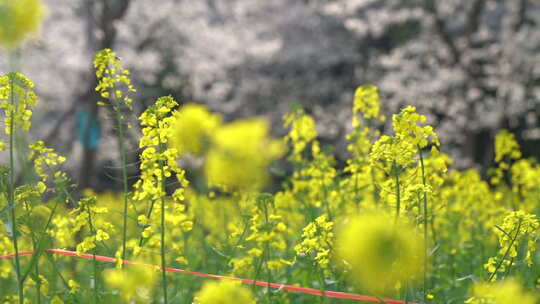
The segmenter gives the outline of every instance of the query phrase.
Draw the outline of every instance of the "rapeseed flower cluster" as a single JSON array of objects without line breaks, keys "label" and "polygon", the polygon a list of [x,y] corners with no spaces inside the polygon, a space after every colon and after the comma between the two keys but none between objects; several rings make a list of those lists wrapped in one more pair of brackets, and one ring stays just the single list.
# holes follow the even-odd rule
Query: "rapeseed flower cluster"
[{"label": "rapeseed flower cluster", "polygon": [[[98,80],[98,84],[95,90],[100,93],[101,97],[112,101],[113,106],[118,113],[119,109],[121,100],[124,105],[131,109],[132,100],[129,96],[129,93],[136,92],[129,77],[130,73],[129,71],[121,66],[120,60],[116,53],[110,49],[103,49],[96,54],[93,64],[96,71],[96,76]],[[125,91],[124,93],[121,86],[125,87]],[[99,104],[105,105],[104,101]]]},{"label": "rapeseed flower cluster", "polygon": [[28,131],[31,124],[30,120],[32,116],[32,112],[31,108],[36,105],[38,101],[37,96],[34,91],[34,83],[21,73],[14,73],[14,72],[0,77],[0,108],[4,109],[5,117],[5,133],[10,134],[14,126],[19,127],[23,130]]},{"label": "rapeseed flower cluster", "polygon": [[[179,105],[171,96],[159,98],[156,103],[147,109],[140,117],[143,135],[140,141],[139,147],[143,149],[140,166],[141,176],[134,186],[135,190],[134,197],[135,200],[141,200],[145,199],[156,200],[167,195],[163,186],[165,180],[174,174],[177,181],[183,186],[187,185],[187,181],[184,177],[184,171],[177,166],[177,159],[179,155],[178,150],[174,148],[167,148],[172,132],[171,127],[174,121],[173,110]],[[184,187],[179,187],[174,192],[172,196],[174,200],[179,202],[183,200]]]},{"label": "rapeseed flower cluster", "polygon": [[495,161],[498,165],[496,168],[491,170],[492,177],[491,178],[491,183],[495,185],[499,184],[505,178],[505,174],[509,171],[512,162],[521,158],[521,153],[519,144],[516,140],[514,135],[506,130],[503,130],[496,135],[495,140]]},{"label": "rapeseed flower cluster", "polygon": [[392,118],[393,122],[394,136],[390,136],[382,135],[374,144],[371,151],[371,158],[374,163],[381,162],[385,171],[390,172],[390,170],[399,170],[409,167],[418,160],[415,157],[419,150],[425,148],[430,143],[437,147],[440,144],[437,136],[430,125],[422,126],[418,125],[426,122],[426,117],[417,113],[415,107],[409,106],[401,110],[400,114],[394,114]]},{"label": "rapeseed flower cluster", "polygon": [[332,258],[330,254],[334,246],[334,236],[333,229],[334,223],[328,220],[328,216],[325,213],[309,224],[302,230],[302,240],[294,249],[298,255],[303,255],[312,256],[315,265],[324,269],[328,269],[331,258]]},{"label": "rapeseed flower cluster", "polygon": [[289,157],[289,160],[293,162],[301,162],[306,156],[304,155],[310,143],[314,142],[314,141],[318,135],[313,117],[310,116],[304,113],[303,109],[297,109],[283,116],[284,128],[290,128],[289,134],[285,136],[285,139],[292,147]]},{"label": "rapeseed flower cluster", "polygon": [[[260,273],[264,273],[264,277],[269,278],[274,272],[282,270],[294,263],[284,254],[287,247],[286,239],[288,228],[284,220],[283,216],[279,214],[274,205],[273,198],[268,195],[262,194],[253,199],[249,198],[245,201],[253,203],[255,206],[249,207],[245,207],[251,214],[246,224],[242,246],[236,245],[239,252],[242,256],[231,260],[230,265],[234,274],[245,274],[253,271],[256,276]],[[236,235],[241,232],[237,230]],[[251,265],[256,265],[253,269]]]},{"label": "rapeseed flower cluster", "polygon": [[518,249],[522,244],[526,247],[523,259],[524,264],[530,267],[533,265],[532,258],[535,251],[538,237],[538,232],[539,224],[538,220],[534,214],[529,214],[523,211],[512,211],[507,214],[500,226],[495,226],[494,230],[498,237],[500,249],[497,257],[491,257],[484,266],[491,275],[489,280],[496,279],[498,273],[506,273],[511,266],[518,260]]},{"label": "rapeseed flower cluster", "polygon": [[31,152],[28,158],[31,160],[33,160],[35,173],[38,175],[41,180],[40,187],[45,187],[45,183],[49,180],[49,174],[45,171],[51,168],[51,166],[56,166],[61,164],[65,162],[66,158],[58,154],[51,148],[46,147],[44,141],[37,141],[29,145]]},{"label": "rapeseed flower cluster", "polygon": [[380,114],[380,100],[377,87],[372,85],[364,85],[357,88],[355,92],[352,111],[353,111],[353,118],[352,125],[354,129],[360,125],[360,121],[356,115],[361,114],[364,119],[378,119],[384,121],[386,116]]},{"label": "rapeseed flower cluster", "polygon": [[105,207],[100,207],[96,205],[97,199],[93,196],[83,198],[79,202],[77,207],[70,212],[73,217],[70,230],[73,234],[85,229],[89,229],[90,235],[83,238],[81,242],[76,245],[76,252],[80,254],[88,252],[96,248],[98,242],[102,242],[108,240],[115,231],[114,225],[107,221],[103,217],[99,217],[100,214],[106,214],[109,210]]}]

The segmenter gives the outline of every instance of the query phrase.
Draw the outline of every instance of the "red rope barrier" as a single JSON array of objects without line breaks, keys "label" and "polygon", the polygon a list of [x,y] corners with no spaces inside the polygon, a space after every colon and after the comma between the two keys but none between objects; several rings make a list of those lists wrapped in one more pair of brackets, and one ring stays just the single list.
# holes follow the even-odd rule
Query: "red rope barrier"
[{"label": "red rope barrier", "polygon": [[[287,290],[302,293],[333,298],[347,299],[367,302],[378,303],[399,304],[418,304],[413,302],[404,303],[403,301],[388,299],[381,299],[376,297],[345,292],[329,291],[323,291],[316,289],[268,282],[232,277],[196,272],[188,271],[180,269],[165,267],[166,271],[177,273],[183,273],[195,276],[228,280],[239,281],[245,284],[262,286],[274,288],[280,290]],[[55,254],[82,258],[90,260],[94,260],[94,255],[90,254],[77,254],[76,252],[72,251],[57,249],[48,249],[45,251]],[[155,265],[141,263],[125,260],[122,262],[129,265],[136,265],[160,269],[160,267]],[[95,255],[95,260],[112,263],[116,263],[116,258],[109,257],[105,256]],[[18,254],[19,256],[30,255],[34,254],[34,251],[23,251]],[[15,256],[15,254],[7,254],[5,255],[0,255],[0,259],[5,258],[11,258]]]}]

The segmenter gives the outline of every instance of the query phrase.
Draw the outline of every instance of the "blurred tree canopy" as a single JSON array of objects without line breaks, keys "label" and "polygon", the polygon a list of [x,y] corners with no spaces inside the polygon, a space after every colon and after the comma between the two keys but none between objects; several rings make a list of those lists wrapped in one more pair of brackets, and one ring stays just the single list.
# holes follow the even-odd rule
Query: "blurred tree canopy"
[{"label": "blurred tree canopy", "polygon": [[[492,160],[492,141],[497,131],[504,128],[514,132],[522,144],[525,155],[540,157],[540,2],[531,0],[412,0],[408,1],[394,0],[206,0],[196,1],[174,0],[139,1],[127,0],[46,0],[48,15],[39,39],[29,43],[23,52],[23,69],[36,83],[42,101],[34,130],[35,137],[42,137],[68,155],[73,167],[81,170],[80,183],[90,186],[95,164],[117,159],[111,123],[95,105],[94,79],[91,61],[97,50],[108,47],[116,50],[125,66],[131,70],[138,91],[134,98],[138,113],[160,95],[171,94],[178,100],[204,103],[229,118],[252,115],[264,115],[272,121],[277,134],[282,134],[281,117],[292,103],[299,103],[317,118],[323,142],[337,146],[338,153],[345,153],[343,137],[348,131],[352,95],[357,85],[369,83],[379,86],[385,108],[390,113],[408,104],[417,106],[437,128],[445,150],[457,157],[459,166],[477,165],[485,168]],[[102,140],[99,149],[87,148],[75,139],[81,111],[99,123]],[[134,129],[131,136],[136,137],[138,130]],[[6,67],[5,57],[0,67]],[[136,152],[135,140],[131,148]]]}]

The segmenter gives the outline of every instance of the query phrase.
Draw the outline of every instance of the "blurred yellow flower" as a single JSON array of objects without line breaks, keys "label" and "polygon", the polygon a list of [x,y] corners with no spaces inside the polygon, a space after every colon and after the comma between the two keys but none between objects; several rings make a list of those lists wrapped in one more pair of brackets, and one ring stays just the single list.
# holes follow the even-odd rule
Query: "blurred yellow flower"
[{"label": "blurred yellow flower", "polygon": [[75,281],[74,280],[70,280],[68,281],[68,285],[70,288],[69,294],[74,294],[78,293],[80,289],[80,285]]},{"label": "blurred yellow flower", "polygon": [[283,143],[268,137],[269,129],[269,125],[265,120],[259,119],[246,119],[236,121],[225,126],[217,130],[213,135],[213,141],[214,145],[209,152],[206,161],[205,169],[208,182],[211,186],[217,186],[227,190],[234,190],[238,189],[251,190],[258,190],[266,185],[268,178],[266,170],[270,162],[281,156],[284,151]]},{"label": "blurred yellow flower", "polygon": [[[150,302],[151,288],[153,288],[158,270],[147,267],[139,266],[134,266],[130,267],[125,267],[121,269],[116,268],[108,269],[103,272],[103,277],[105,282],[108,286],[119,290],[121,298],[126,302],[131,301],[141,301],[140,303],[146,303]],[[138,303],[140,302],[128,302],[131,303]]]},{"label": "blurred yellow flower", "polygon": [[537,296],[524,290],[517,280],[511,278],[499,282],[490,284],[488,283],[479,283],[474,285],[473,290],[474,297],[469,298],[465,303],[470,304],[512,304],[516,303],[523,304],[536,304]]},{"label": "blurred yellow flower", "polygon": [[35,32],[39,27],[39,25],[44,13],[44,7],[41,0],[0,0],[0,44],[9,50],[15,49],[24,39],[27,35]]},{"label": "blurred yellow flower", "polygon": [[172,130],[171,145],[178,150],[180,154],[189,153],[196,156],[200,156],[204,154],[209,146],[211,134],[218,128],[221,123],[221,119],[220,115],[210,113],[205,106],[195,104],[187,104],[175,113],[175,121],[171,127],[173,131]]},{"label": "blurred yellow flower", "polygon": [[392,217],[380,213],[378,214],[365,214],[357,216],[348,220],[337,236],[336,251],[339,261],[350,267],[349,272],[353,280],[363,288],[377,294],[384,294],[392,290],[396,285],[411,281],[423,273],[423,250],[421,238],[415,232],[413,227],[400,223],[395,223]]},{"label": "blurred yellow flower", "polygon": [[218,282],[212,281],[210,282],[206,282],[201,289],[196,295],[194,300],[194,304],[234,304],[238,303],[247,304],[255,304],[256,302],[250,289],[240,285],[240,282],[228,281],[220,281]]}]

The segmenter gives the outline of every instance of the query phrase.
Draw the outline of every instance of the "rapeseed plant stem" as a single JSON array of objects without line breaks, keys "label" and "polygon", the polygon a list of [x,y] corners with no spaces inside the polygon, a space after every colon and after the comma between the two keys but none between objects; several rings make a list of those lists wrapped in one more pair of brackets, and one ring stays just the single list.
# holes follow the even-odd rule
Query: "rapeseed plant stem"
[{"label": "rapeseed plant stem", "polygon": [[[118,132],[118,144],[121,160],[124,203],[122,237],[122,247],[121,258],[123,261],[126,257],[127,227],[128,199],[128,185],[127,174],[126,153],[124,141],[124,124],[122,112],[122,108],[132,109],[131,105],[132,101],[128,94],[136,91],[132,85],[129,76],[129,70],[122,68],[120,60],[112,50],[108,49],[104,49],[97,53],[94,60],[94,66],[96,70],[96,76],[98,80],[98,84],[96,88],[102,98],[109,99],[112,106],[112,112],[116,119]],[[125,92],[119,89],[118,85],[122,85],[126,87]],[[106,105],[101,100],[98,104]]]},{"label": "rapeseed plant stem", "polygon": [[39,277],[39,262],[36,262],[35,269],[35,274],[38,279],[37,278],[36,285],[37,303],[40,304],[41,304],[41,280]]},{"label": "rapeseed plant stem", "polygon": [[12,237],[13,244],[15,252],[15,265],[18,284],[18,288],[19,302],[20,304],[24,303],[24,291],[20,268],[20,260],[18,255],[19,251],[18,246],[18,231],[16,225],[16,207],[14,191],[15,191],[14,178],[14,172],[15,168],[14,159],[14,142],[15,112],[16,110],[14,92],[14,74],[10,73],[9,77],[10,85],[10,103],[12,107],[10,114],[10,131],[9,138],[10,172],[10,177],[8,199],[11,206]]},{"label": "rapeseed plant stem", "polygon": [[518,225],[516,229],[516,232],[502,258],[497,265],[495,269],[491,274],[487,282],[491,282],[492,280],[495,276],[505,260],[507,259],[511,249],[512,248],[514,243],[519,235],[520,229],[521,229],[522,219],[520,218],[518,222]]},{"label": "rapeseed plant stem", "polygon": [[[98,285],[98,267],[96,258],[97,250],[97,246],[95,246],[92,251],[93,259],[92,258],[94,276],[93,287],[93,291],[94,303],[99,303],[98,290],[99,286]],[[83,207],[87,209],[88,215],[88,221],[92,235],[96,235],[96,232],[94,226],[92,222],[92,217],[90,208],[87,205]]]},{"label": "rapeseed plant stem", "polygon": [[318,272],[319,282],[322,294],[321,301],[323,303],[327,303],[327,298],[325,294],[326,288],[326,283],[324,275],[324,270],[319,266],[317,266]]},{"label": "rapeseed plant stem", "polygon": [[[155,200],[152,200],[150,204],[150,206],[146,214],[146,218],[148,218],[149,219],[151,215],[154,208],[155,202]],[[139,237],[139,239],[138,246],[141,247],[143,246],[145,242],[144,241],[145,239],[142,234]],[[144,231],[144,228],[143,229]]]},{"label": "rapeseed plant stem", "polygon": [[[225,266],[229,265],[230,262],[233,256],[234,257],[235,256],[237,249],[241,244],[244,240],[249,227],[249,222],[250,221],[246,220],[244,222],[244,227],[243,227],[241,235],[240,235],[238,240],[236,241],[229,254],[227,254],[227,259],[225,265]],[[222,268],[220,266],[219,270],[221,271]]]},{"label": "rapeseed plant stem", "polygon": [[119,112],[119,108],[116,112],[117,123],[118,127],[118,144],[121,158],[123,189],[124,206],[123,211],[123,220],[122,243],[122,260],[126,260],[126,252],[127,230],[127,224],[128,202],[128,188],[127,171],[126,154],[124,142],[124,128],[120,111]]},{"label": "rapeseed plant stem", "polygon": [[258,264],[255,271],[252,287],[252,289],[254,292],[257,286],[255,283],[259,278],[259,274],[261,270],[264,260],[263,258],[259,258],[258,260]]},{"label": "rapeseed plant stem", "polygon": [[163,196],[161,199],[161,255],[162,277],[162,286],[163,290],[164,302],[166,304],[168,303],[167,294],[167,281],[165,267],[166,267],[165,260],[165,200]]},{"label": "rapeseed plant stem", "polygon": [[424,161],[422,150],[418,144],[418,149],[421,168],[422,179],[423,189],[423,196],[424,224],[423,228],[424,236],[424,259],[423,282],[423,299],[425,304],[427,297],[427,274],[429,253],[428,228],[428,209],[426,188],[427,186]]},{"label": "rapeseed plant stem", "polygon": [[[264,257],[264,263],[266,267],[267,275],[267,282],[271,282],[271,271],[268,265],[268,261],[270,260],[270,252],[269,241],[265,242]],[[262,200],[261,202],[263,209],[265,221],[265,225],[268,226],[269,224],[268,207],[267,205],[268,201],[266,200]],[[268,299],[268,303],[272,303],[271,299],[271,295],[270,286],[268,285],[266,290]]]},{"label": "rapeseed plant stem", "polygon": [[[162,192],[162,196],[160,197],[161,205],[161,243],[160,249],[161,253],[162,283],[164,302],[166,304],[168,303],[167,288],[167,280],[165,268],[166,267],[165,244],[165,204],[166,184],[166,177],[164,167],[163,159],[159,159],[159,163],[161,174],[161,185],[160,185]],[[164,152],[164,145],[159,143],[159,152],[162,153]],[[158,132],[158,142],[161,143],[161,137]]]},{"label": "rapeseed plant stem", "polygon": [[58,265],[54,259],[53,255],[47,252],[46,256],[51,264],[54,271],[58,276],[62,282],[62,284],[66,290],[67,295],[68,293],[72,299],[72,303],[79,303],[81,302],[76,295],[68,292],[70,289],[69,284],[61,273],[59,269]]},{"label": "rapeseed plant stem", "polygon": [[400,185],[399,174],[397,166],[395,160],[393,163],[393,171],[395,175],[396,189],[396,221],[398,220],[400,213],[401,204]]}]

